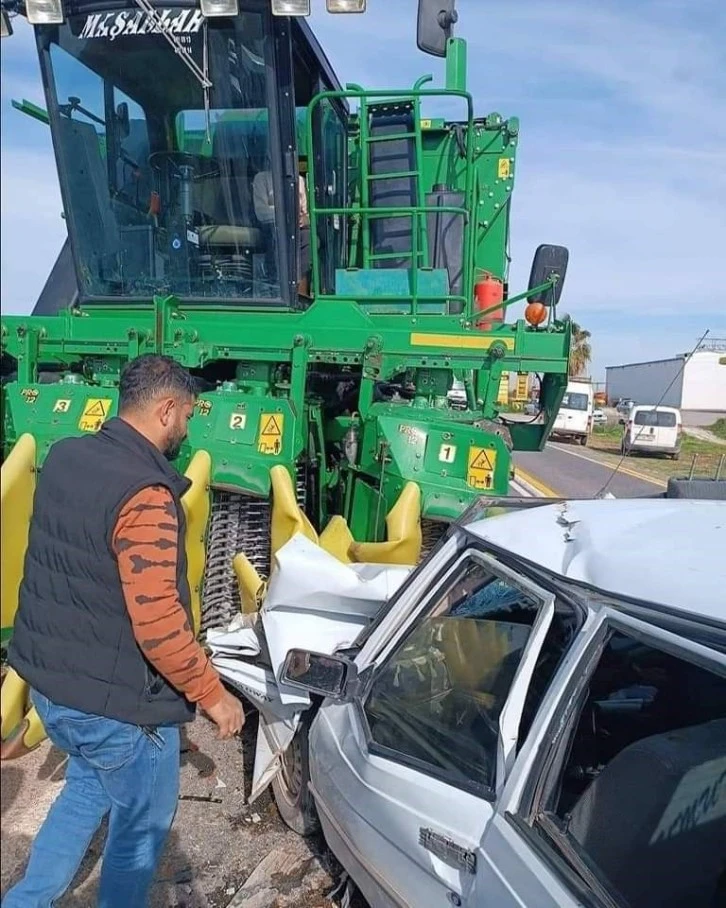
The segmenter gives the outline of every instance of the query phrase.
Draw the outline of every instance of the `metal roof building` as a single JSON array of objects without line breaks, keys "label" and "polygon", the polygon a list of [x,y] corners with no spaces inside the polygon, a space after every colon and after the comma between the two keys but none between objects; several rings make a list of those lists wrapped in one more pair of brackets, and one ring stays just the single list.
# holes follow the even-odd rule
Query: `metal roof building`
[{"label": "metal roof building", "polygon": [[691,355],[685,354],[665,359],[606,367],[607,401],[612,404],[620,398],[628,398],[640,404],[671,406],[688,412],[720,415],[726,415],[726,342],[723,350],[700,348]]}]

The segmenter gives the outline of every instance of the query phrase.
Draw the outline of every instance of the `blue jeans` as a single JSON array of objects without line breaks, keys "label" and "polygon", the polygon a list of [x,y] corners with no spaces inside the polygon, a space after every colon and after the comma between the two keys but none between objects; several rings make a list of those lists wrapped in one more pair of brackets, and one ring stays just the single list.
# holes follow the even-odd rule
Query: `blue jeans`
[{"label": "blue jeans", "polygon": [[103,855],[98,902],[99,908],[142,908],[146,905],[153,878],[175,814],[179,788],[180,740],[178,727],[158,727],[152,739],[137,726],[59,706],[33,690],[32,698],[50,741],[69,755],[64,788],[56,799],[34,841],[25,877],[5,895],[1,908],[51,908],[72,883],[90,843],[105,815],[109,814],[108,834]]}]

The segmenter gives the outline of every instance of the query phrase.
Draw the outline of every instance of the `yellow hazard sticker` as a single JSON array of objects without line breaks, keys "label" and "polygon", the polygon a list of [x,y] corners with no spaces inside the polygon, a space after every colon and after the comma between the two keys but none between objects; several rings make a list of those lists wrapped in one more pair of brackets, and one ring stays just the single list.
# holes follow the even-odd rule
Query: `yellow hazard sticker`
[{"label": "yellow hazard sticker", "polygon": [[246,424],[246,413],[233,413],[230,418],[229,424],[229,428],[235,430],[241,430],[245,428]]},{"label": "yellow hazard sticker", "polygon": [[81,431],[88,432],[98,431],[110,412],[113,403],[112,399],[103,399],[91,398],[86,401],[78,426]]},{"label": "yellow hazard sticker", "polygon": [[511,163],[509,158],[500,158],[498,162],[498,179],[509,179],[511,172]]},{"label": "yellow hazard sticker", "polygon": [[467,484],[476,489],[485,490],[493,488],[494,480],[494,471],[496,463],[496,450],[492,448],[487,448],[475,446],[470,446],[468,457]]},{"label": "yellow hazard sticker", "polygon": [[420,127],[422,130],[425,129],[430,129],[432,125],[432,120],[430,119],[421,119],[420,122]]},{"label": "yellow hazard sticker", "polygon": [[262,413],[260,419],[260,425],[258,439],[258,452],[267,455],[276,455],[280,453],[282,444],[284,422],[284,418],[283,414],[277,413]]},{"label": "yellow hazard sticker", "polygon": [[71,399],[57,399],[54,404],[53,409],[53,413],[65,413],[69,410],[71,403]]}]

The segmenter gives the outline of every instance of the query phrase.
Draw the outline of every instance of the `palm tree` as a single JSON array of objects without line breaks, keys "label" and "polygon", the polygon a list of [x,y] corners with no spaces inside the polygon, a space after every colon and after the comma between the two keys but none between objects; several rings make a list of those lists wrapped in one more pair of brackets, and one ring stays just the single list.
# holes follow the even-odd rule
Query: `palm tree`
[{"label": "palm tree", "polygon": [[569,322],[571,326],[572,338],[568,372],[570,377],[577,377],[583,375],[592,358],[592,350],[589,340],[591,337],[591,333],[583,328],[567,314],[562,320]]}]

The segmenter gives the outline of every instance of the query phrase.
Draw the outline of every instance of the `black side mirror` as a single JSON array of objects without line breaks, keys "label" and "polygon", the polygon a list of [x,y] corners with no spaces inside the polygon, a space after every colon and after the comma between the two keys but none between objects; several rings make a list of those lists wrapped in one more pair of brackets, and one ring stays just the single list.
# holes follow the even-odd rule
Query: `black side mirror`
[{"label": "black side mirror", "polygon": [[291,649],[287,654],[283,668],[281,680],[284,683],[311,693],[338,700],[344,699],[353,680],[358,676],[354,663],[344,657],[319,653],[298,649]]},{"label": "black side mirror", "polygon": [[0,38],[12,36],[13,32],[12,24],[8,12],[3,9],[0,13]]},{"label": "black side mirror", "polygon": [[455,9],[455,0],[419,0],[417,30],[417,47],[426,54],[442,57],[446,56],[446,47],[448,39],[452,37],[452,27],[459,17]]},{"label": "black side mirror", "polygon": [[562,246],[542,244],[538,247],[535,253],[530,274],[528,288],[533,289],[550,280],[556,275],[557,279],[553,289],[546,289],[527,297],[529,303],[538,302],[546,306],[556,305],[560,298],[566,274],[569,256],[568,248]]}]

